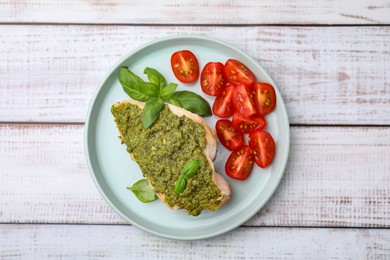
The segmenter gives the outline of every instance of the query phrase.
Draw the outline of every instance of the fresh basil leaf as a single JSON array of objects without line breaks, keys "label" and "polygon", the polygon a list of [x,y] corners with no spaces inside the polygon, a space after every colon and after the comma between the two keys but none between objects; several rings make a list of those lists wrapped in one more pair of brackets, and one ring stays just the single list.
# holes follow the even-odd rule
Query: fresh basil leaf
[{"label": "fresh basil leaf", "polygon": [[156,70],[152,68],[148,68],[148,67],[144,69],[144,74],[147,74],[147,76],[150,82],[151,83],[155,85],[161,89],[163,89],[166,85],[166,81],[164,77]]},{"label": "fresh basil leaf", "polygon": [[174,190],[175,194],[179,195],[181,193],[184,191],[187,185],[187,182],[185,176],[182,174],[180,174],[178,179],[175,183],[175,187]]},{"label": "fresh basil leaf", "polygon": [[162,98],[167,99],[171,97],[174,93],[175,92],[178,85],[179,84],[173,83],[171,83],[167,85],[162,89],[160,90],[160,94]]},{"label": "fresh basil leaf", "polygon": [[201,116],[210,116],[212,115],[211,108],[208,102],[200,96],[192,92],[188,91],[178,91],[173,94],[169,99],[170,103],[177,106],[181,107],[189,111],[197,114]]},{"label": "fresh basil leaf", "polygon": [[143,113],[142,119],[142,124],[145,129],[149,128],[158,117],[159,117],[160,113],[164,106],[164,101],[160,99],[154,99],[146,102]]},{"label": "fresh basil leaf", "polygon": [[154,201],[155,200],[158,198],[153,189],[150,185],[149,181],[146,179],[142,179],[134,183],[132,187],[128,187],[127,189],[131,190],[139,200],[145,203]]},{"label": "fresh basil leaf", "polygon": [[199,160],[191,160],[184,166],[181,175],[182,173],[185,177],[187,179],[191,177],[196,173],[199,166]]},{"label": "fresh basil leaf", "polygon": [[151,83],[147,82],[144,82],[140,84],[143,92],[145,94],[149,97],[158,97],[159,93],[159,87]]},{"label": "fresh basil leaf", "polygon": [[118,77],[123,89],[131,98],[139,101],[143,101],[148,100],[149,96],[145,94],[142,90],[141,84],[145,82],[139,77],[126,68],[122,67],[119,72],[119,76]]}]

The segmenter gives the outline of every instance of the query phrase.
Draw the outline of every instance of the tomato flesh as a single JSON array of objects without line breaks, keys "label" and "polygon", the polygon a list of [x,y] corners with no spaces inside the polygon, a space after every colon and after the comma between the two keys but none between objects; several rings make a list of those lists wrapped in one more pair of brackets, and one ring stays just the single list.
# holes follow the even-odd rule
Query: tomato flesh
[{"label": "tomato flesh", "polygon": [[224,70],[226,79],[232,84],[236,85],[239,84],[243,84],[247,86],[252,86],[256,79],[252,71],[245,65],[239,61],[233,59],[229,59],[225,64],[225,66]]},{"label": "tomato flesh", "polygon": [[225,88],[220,95],[217,96],[214,102],[212,109],[213,113],[217,116],[221,118],[226,118],[232,116],[234,111],[232,98],[233,96],[233,87],[235,86],[230,85]]},{"label": "tomato flesh", "polygon": [[259,167],[264,168],[268,166],[272,161],[274,157],[275,151],[275,143],[272,137],[268,132],[264,131],[256,131],[249,135],[249,137],[248,142],[250,147],[252,148],[254,160]]},{"label": "tomato flesh", "polygon": [[224,70],[224,66],[222,63],[218,62],[210,62],[206,64],[201,73],[201,85],[203,92],[209,95],[213,96],[217,96],[222,93],[223,89],[225,88],[226,82],[226,81],[223,74]]},{"label": "tomato flesh", "polygon": [[233,126],[232,122],[228,120],[224,119],[217,121],[216,126],[217,137],[224,147],[225,146],[228,150],[232,151],[241,146],[244,144],[244,139],[243,134],[237,131]]},{"label": "tomato flesh", "polygon": [[225,165],[225,170],[227,175],[232,178],[238,180],[245,180],[250,174],[252,170],[253,166],[253,162],[252,151],[250,147],[246,145],[244,145],[234,150],[229,157]]},{"label": "tomato flesh", "polygon": [[171,59],[171,67],[174,74],[176,78],[180,81],[184,83],[190,83],[194,81],[198,78],[199,74],[199,66],[198,61],[196,57],[191,51],[186,50],[182,50],[172,54]]},{"label": "tomato flesh", "polygon": [[235,85],[233,91],[233,102],[234,110],[240,113],[243,117],[248,117],[257,113],[257,110],[255,101],[253,98],[253,94],[250,90],[249,88],[242,84],[238,84],[240,85]]},{"label": "tomato flesh", "polygon": [[249,117],[243,117],[240,113],[234,112],[232,120],[233,125],[239,132],[244,133],[250,133],[254,131],[263,129],[266,125],[266,121],[263,116],[259,115],[253,115]]},{"label": "tomato flesh", "polygon": [[258,82],[256,83],[255,83],[253,87],[253,91],[257,107],[258,110],[261,115],[265,115],[268,114],[275,108],[276,104],[276,94],[274,89],[273,86],[267,83]]}]

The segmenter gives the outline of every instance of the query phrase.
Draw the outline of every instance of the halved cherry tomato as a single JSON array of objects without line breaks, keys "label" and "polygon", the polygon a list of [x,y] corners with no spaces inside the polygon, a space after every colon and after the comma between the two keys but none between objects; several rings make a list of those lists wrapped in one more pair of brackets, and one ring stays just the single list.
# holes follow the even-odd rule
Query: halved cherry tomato
[{"label": "halved cherry tomato", "polygon": [[239,112],[242,116],[247,117],[248,117],[257,113],[257,109],[256,106],[255,101],[253,98],[253,94],[250,90],[249,88],[242,84],[239,84],[234,86],[233,93],[233,104],[235,111]]},{"label": "halved cherry tomato", "polygon": [[243,180],[247,178],[250,174],[253,167],[253,162],[252,151],[250,147],[246,145],[245,145],[238,148],[232,152],[227,161],[225,165],[225,170],[228,176],[234,179],[241,180]]},{"label": "halved cherry tomato", "polygon": [[266,122],[263,116],[259,115],[253,115],[249,117],[243,117],[240,113],[234,112],[232,120],[233,125],[236,129],[242,133],[250,133],[256,130],[260,130],[264,128],[266,126]]},{"label": "halved cherry tomato", "polygon": [[180,50],[182,51],[175,52],[171,57],[171,67],[174,74],[176,78],[180,81],[184,83],[190,83],[194,81],[198,78],[199,74],[199,67],[198,62],[196,57],[191,51],[185,50]]},{"label": "halved cherry tomato", "polygon": [[256,81],[255,77],[253,73],[249,68],[239,61],[233,59],[229,59],[225,64],[225,66],[224,70],[226,79],[232,84],[236,85],[237,84],[243,84],[247,86],[252,86],[255,81]]},{"label": "halved cherry tomato", "polygon": [[265,115],[268,114],[275,108],[276,104],[276,95],[273,86],[267,83],[266,83],[259,82],[255,83],[253,87],[253,91],[257,106],[258,110],[261,115]]},{"label": "halved cherry tomato", "polygon": [[241,146],[244,144],[244,139],[243,134],[237,131],[233,126],[231,121],[224,119],[222,120],[218,120],[216,124],[216,130],[219,141],[224,145],[227,149],[232,151]]},{"label": "halved cherry tomato", "polygon": [[212,109],[213,113],[217,116],[221,118],[226,118],[232,116],[234,111],[232,98],[233,96],[233,90],[234,86],[230,85],[225,88],[220,95],[217,96],[214,102]]},{"label": "halved cherry tomato", "polygon": [[226,85],[226,81],[223,74],[224,70],[224,66],[222,63],[218,62],[208,62],[204,67],[201,73],[201,85],[203,92],[209,95],[213,96],[217,96],[222,92]]},{"label": "halved cherry tomato", "polygon": [[272,137],[268,132],[264,131],[256,131],[249,135],[249,137],[248,142],[250,147],[252,148],[253,154],[256,164],[262,168],[264,168],[268,166],[272,161],[274,157],[275,151],[275,143]]}]

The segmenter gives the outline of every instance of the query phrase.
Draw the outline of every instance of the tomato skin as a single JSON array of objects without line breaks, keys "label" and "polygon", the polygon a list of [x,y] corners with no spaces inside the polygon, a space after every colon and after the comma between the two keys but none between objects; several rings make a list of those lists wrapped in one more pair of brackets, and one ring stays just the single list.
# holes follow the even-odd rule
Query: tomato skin
[{"label": "tomato skin", "polygon": [[257,113],[257,109],[255,101],[253,97],[253,93],[250,89],[250,88],[242,84],[238,84],[240,85],[235,85],[233,91],[233,102],[234,110],[240,113],[243,117],[248,117]]},{"label": "tomato skin", "polygon": [[263,116],[259,115],[253,115],[249,117],[243,117],[240,113],[234,112],[232,120],[233,125],[239,132],[244,133],[249,133],[254,132],[254,131],[263,129],[266,125],[266,121]]},{"label": "tomato skin", "polygon": [[244,139],[243,134],[239,132],[234,128],[232,122],[229,120],[223,119],[217,121],[216,126],[217,137],[224,147],[225,147],[229,150],[232,151],[241,146],[244,144]]},{"label": "tomato skin", "polygon": [[274,89],[273,86],[267,83],[258,82],[256,83],[255,83],[253,87],[253,91],[257,107],[258,110],[261,115],[265,115],[268,114],[275,108],[276,104],[276,94]]},{"label": "tomato skin", "polygon": [[252,151],[250,147],[246,145],[244,145],[234,150],[228,158],[228,159],[225,165],[225,171],[228,176],[234,179],[239,180],[245,180],[250,174],[252,170],[253,166],[253,160]]},{"label": "tomato skin", "polygon": [[234,110],[232,96],[233,98],[233,87],[235,86],[230,85],[225,88],[220,95],[217,96],[214,102],[212,109],[213,113],[217,116],[221,118],[227,118],[233,115]]},{"label": "tomato skin", "polygon": [[268,132],[264,131],[260,130],[262,131],[256,131],[249,135],[249,137],[248,142],[250,147],[252,148],[254,160],[259,167],[264,168],[268,166],[272,161],[274,157],[275,151],[275,143],[272,137]]},{"label": "tomato skin", "polygon": [[199,66],[198,61],[196,57],[191,51],[187,50],[182,50],[176,52],[172,54],[171,59],[171,67],[174,74],[176,78],[180,81],[184,83],[189,83],[193,82],[198,79],[199,73]]},{"label": "tomato skin", "polygon": [[201,85],[203,92],[209,95],[213,96],[217,96],[222,93],[222,92],[226,85],[226,81],[224,75],[224,66],[222,63],[218,62],[208,62],[204,67],[201,73]]},{"label": "tomato skin", "polygon": [[229,59],[225,64],[225,68],[224,70],[226,79],[232,84],[236,85],[239,84],[243,84],[247,86],[252,86],[256,80],[255,76],[251,70],[245,65],[239,61],[234,59]]}]

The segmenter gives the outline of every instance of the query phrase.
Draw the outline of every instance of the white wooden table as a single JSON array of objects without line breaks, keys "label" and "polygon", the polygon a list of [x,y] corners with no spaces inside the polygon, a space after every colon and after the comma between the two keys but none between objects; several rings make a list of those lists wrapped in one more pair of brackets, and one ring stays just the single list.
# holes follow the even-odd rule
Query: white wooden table
[{"label": "white wooden table", "polygon": [[[185,0],[156,1],[104,0],[64,1],[37,0],[25,1],[1,0],[0,6],[0,258],[102,258],[153,259],[260,259],[390,259],[390,1],[380,0],[251,1],[211,1],[203,3]],[[277,83],[286,104],[291,125],[291,145],[289,162],[282,182],[274,196],[260,212],[244,225],[222,236],[200,241],[174,241],[154,236],[129,225],[112,210],[97,192],[87,169],[83,147],[84,118],[93,93],[109,68],[122,56],[139,45],[163,36],[181,34],[207,35],[228,42],[248,53],[266,69]]]}]

